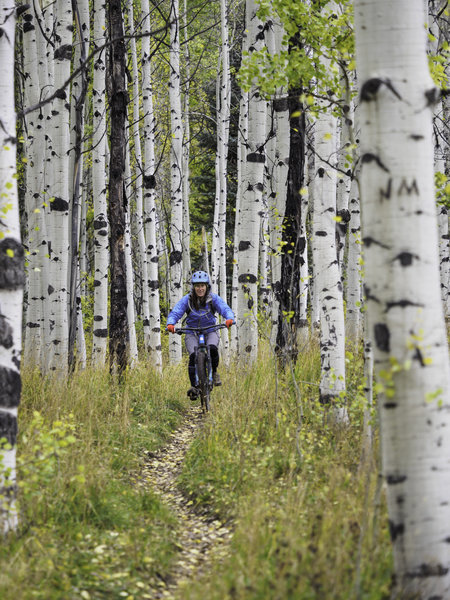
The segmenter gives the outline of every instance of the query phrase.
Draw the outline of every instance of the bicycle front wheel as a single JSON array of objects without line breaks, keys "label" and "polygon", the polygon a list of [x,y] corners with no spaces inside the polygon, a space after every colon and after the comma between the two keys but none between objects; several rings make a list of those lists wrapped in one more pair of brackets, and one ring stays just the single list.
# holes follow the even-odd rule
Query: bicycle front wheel
[{"label": "bicycle front wheel", "polygon": [[208,358],[205,352],[199,352],[197,356],[197,374],[199,382],[202,406],[205,412],[209,411],[210,403],[210,389],[208,377]]}]

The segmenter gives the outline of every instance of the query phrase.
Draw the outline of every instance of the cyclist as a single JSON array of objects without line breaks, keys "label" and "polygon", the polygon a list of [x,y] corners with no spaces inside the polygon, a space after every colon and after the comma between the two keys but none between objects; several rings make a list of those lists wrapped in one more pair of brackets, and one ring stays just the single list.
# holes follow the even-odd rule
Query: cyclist
[{"label": "cyclist", "polygon": [[[191,281],[192,287],[191,292],[185,295],[170,312],[167,319],[167,330],[171,333],[175,333],[175,324],[186,314],[186,327],[192,328],[213,326],[217,323],[215,313],[219,313],[222,317],[226,319],[225,323],[228,328],[232,325],[235,319],[234,313],[225,301],[219,295],[212,293],[209,275],[203,271],[198,271],[193,273]],[[193,334],[186,334],[185,343],[189,356],[188,372],[191,386],[187,393],[191,399],[195,400],[199,393],[195,379],[195,352],[198,345],[197,337]],[[205,332],[206,342],[210,349],[214,386],[221,386],[221,381],[217,369],[219,362],[219,354],[218,350],[219,338],[217,331]]]}]

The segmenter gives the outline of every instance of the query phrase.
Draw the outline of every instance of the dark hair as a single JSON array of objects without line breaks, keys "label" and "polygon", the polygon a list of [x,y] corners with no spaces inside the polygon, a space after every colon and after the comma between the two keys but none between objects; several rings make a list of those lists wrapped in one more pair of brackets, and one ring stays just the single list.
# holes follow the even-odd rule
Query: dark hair
[{"label": "dark hair", "polygon": [[192,289],[191,296],[191,304],[195,311],[196,310],[207,307],[206,306],[206,302],[208,295],[209,290],[209,286],[207,284],[207,290],[204,296],[203,297],[199,297],[195,292],[194,288]]}]

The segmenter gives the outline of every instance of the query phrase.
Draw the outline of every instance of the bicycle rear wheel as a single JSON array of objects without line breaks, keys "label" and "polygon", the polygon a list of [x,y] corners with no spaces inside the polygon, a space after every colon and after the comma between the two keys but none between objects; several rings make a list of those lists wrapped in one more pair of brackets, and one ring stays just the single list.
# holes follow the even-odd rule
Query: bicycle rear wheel
[{"label": "bicycle rear wheel", "polygon": [[204,412],[208,412],[210,407],[210,390],[208,374],[208,358],[206,352],[198,352],[197,357],[197,376],[198,376],[202,407]]}]

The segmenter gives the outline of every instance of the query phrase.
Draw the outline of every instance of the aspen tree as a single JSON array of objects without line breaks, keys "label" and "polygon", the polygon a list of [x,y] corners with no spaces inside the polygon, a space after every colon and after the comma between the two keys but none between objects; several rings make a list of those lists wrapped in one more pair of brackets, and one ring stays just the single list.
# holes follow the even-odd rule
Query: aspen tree
[{"label": "aspen tree", "polygon": [[[41,362],[41,351],[44,320],[43,287],[44,257],[45,253],[42,242],[45,237],[45,226],[43,202],[44,176],[44,161],[38,159],[38,155],[46,146],[44,137],[43,114],[41,110],[32,112],[24,118],[25,139],[24,148],[26,163],[26,177],[25,200],[27,223],[27,238],[26,243],[28,248],[27,263],[27,297],[24,342],[24,363],[31,366],[39,366]],[[38,44],[37,37],[40,32],[39,26],[34,16],[29,13],[30,18],[23,26],[23,38],[24,102],[26,107],[36,105],[39,101],[41,89],[39,80],[40,66],[45,59],[38,56]]]},{"label": "aspen tree", "polygon": [[190,147],[191,143],[190,136],[190,92],[191,76],[188,25],[188,13],[187,0],[184,0],[183,5],[184,48],[184,66],[185,74],[184,97],[184,110],[183,129],[184,133],[183,152],[183,251],[183,281],[187,282],[191,274],[190,245],[190,212],[189,208],[190,188],[189,172],[190,154]]},{"label": "aspen tree", "polygon": [[334,403],[345,388],[345,340],[342,285],[338,263],[335,233],[336,221],[336,169],[332,162],[336,152],[336,119],[325,108],[316,121],[315,134],[315,148],[316,154],[315,165],[314,214],[312,248],[314,259],[314,266],[320,313],[321,376],[320,391],[320,399],[324,404]]},{"label": "aspen tree", "polygon": [[[249,92],[248,127],[248,136],[245,175],[240,211],[240,226],[238,234],[238,289],[237,318],[239,341],[239,355],[245,360],[252,362],[256,361],[258,346],[257,313],[258,309],[258,260],[261,204],[264,181],[266,109],[266,102],[262,97],[258,88],[254,82]],[[246,7],[246,34],[249,38],[249,52],[257,51],[264,45],[264,25],[257,16],[257,4],[252,0],[247,0]]]},{"label": "aspen tree", "polygon": [[16,122],[14,92],[14,48],[16,17],[16,5],[10,0],[0,0],[0,7],[2,35],[0,37],[0,110],[2,126],[0,130],[0,179],[1,183],[0,206],[0,398],[0,499],[0,529],[4,535],[17,527],[18,519],[15,503],[16,497],[16,455],[17,415],[21,392],[20,364],[21,360],[22,308],[24,281],[24,253],[20,237],[19,208],[16,167]]},{"label": "aspen tree", "polygon": [[55,16],[54,83],[57,96],[52,102],[51,121],[48,125],[52,128],[52,179],[48,233],[49,243],[49,286],[47,290],[49,306],[50,336],[46,345],[47,369],[64,374],[68,365],[68,343],[69,339],[68,316],[68,292],[67,277],[69,260],[69,158],[68,151],[70,138],[68,93],[63,87],[70,75],[72,50],[72,37],[73,21],[71,4],[63,0],[57,0]]},{"label": "aspen tree", "polygon": [[[160,321],[160,299],[158,270],[159,256],[156,235],[156,225],[157,213],[156,209],[155,142],[156,121],[153,106],[152,71],[150,49],[150,36],[143,36],[142,41],[142,86],[144,121],[143,131],[144,143],[144,220],[148,270],[149,306],[150,319],[149,326],[150,331],[149,350],[152,363],[159,372],[162,368]],[[143,16],[143,26],[144,32],[150,32],[151,24],[148,0],[141,0],[141,9]]]},{"label": "aspen tree", "polygon": [[[84,158],[83,145],[84,132],[85,102],[88,87],[86,70],[83,69],[72,83],[71,90],[69,168],[70,228],[69,232],[70,252],[70,267],[68,273],[69,307],[69,342],[68,355],[69,367],[73,369],[75,365],[75,348],[77,362],[80,366],[86,353],[84,345],[83,318],[81,307],[80,282],[79,242],[80,238],[80,226],[83,196],[82,191],[82,178]],[[74,64],[75,68],[84,65],[88,54],[90,31],[89,23],[90,17],[88,0],[73,0],[74,17],[76,38],[75,43]]]},{"label": "aspen tree", "polygon": [[[107,201],[106,195],[107,191],[106,146],[107,142],[105,94],[106,90],[106,50],[97,53],[94,60],[92,103],[93,101],[92,116],[93,137],[92,142],[92,188],[94,215],[94,321],[92,347],[92,364],[103,365],[106,361],[108,326],[108,279],[109,257],[109,231]],[[106,9],[104,0],[94,0],[93,9],[93,48],[97,49],[106,42]]]},{"label": "aspen tree", "polygon": [[383,472],[387,486],[386,492],[398,594],[403,598],[447,598],[450,594],[449,496],[450,492],[450,440],[446,432],[450,425],[450,372],[448,348],[439,285],[437,224],[435,204],[432,129],[432,109],[438,95],[428,71],[423,0],[355,0],[356,63],[358,72],[361,133],[361,192],[366,294],[370,337],[373,341],[375,373],[377,377]]},{"label": "aspen tree", "polygon": [[[325,404],[335,404],[345,389],[345,333],[343,299],[343,289],[336,247],[336,186],[337,180],[336,161],[337,139],[337,120],[332,111],[331,102],[320,99],[319,104],[321,109],[315,127],[315,147],[314,216],[312,250],[313,250],[316,285],[320,308],[320,340],[321,362],[320,400]],[[336,5],[332,2],[327,5],[327,15],[332,18]],[[330,61],[323,55],[320,59],[326,70],[330,69]],[[338,409],[336,416],[341,413]]]},{"label": "aspen tree", "polygon": [[[135,367],[139,360],[138,353],[137,340],[135,324],[136,322],[136,316],[134,296],[134,278],[132,258],[132,242],[130,218],[130,203],[128,200],[125,212],[125,223],[124,246],[126,273],[127,307],[127,313],[129,329],[129,354],[130,366]],[[130,156],[129,143],[127,142],[126,147],[125,170],[125,180],[128,185],[128,189],[131,189],[131,179]]]},{"label": "aspen tree", "polygon": [[[241,203],[245,174],[245,158],[247,150],[248,130],[248,92],[242,90],[240,99],[239,118],[237,148],[237,186],[235,206],[235,218],[233,254],[232,288],[231,291],[231,307],[236,316],[238,308],[238,292],[239,288],[238,281],[238,240],[241,223]],[[231,330],[231,352],[235,355],[238,351],[238,328],[234,326]],[[246,39],[244,38],[243,45]]]},{"label": "aspen tree", "polygon": [[[183,176],[182,171],[183,157],[182,144],[183,136],[180,83],[180,50],[179,27],[179,0],[171,0],[169,19],[170,23],[170,65],[169,96],[171,120],[171,150],[170,154],[171,186],[171,197],[170,246],[170,304],[172,308],[181,299],[183,291],[182,246],[183,205],[182,188]],[[179,362],[181,358],[181,345],[179,336],[171,335],[169,342],[169,353],[171,362]]]},{"label": "aspen tree", "polygon": [[[282,226],[286,207],[287,193],[287,182],[289,163],[290,139],[289,106],[287,90],[283,87],[278,87],[272,101],[274,122],[273,127],[275,150],[273,173],[273,194],[271,198],[269,208],[270,224],[271,278],[272,285],[271,306],[271,345],[275,348],[278,327],[280,306],[279,295],[281,283],[282,253]],[[274,14],[268,33],[268,41],[269,51],[274,55],[285,49],[284,34],[284,28]]]},{"label": "aspen tree", "polygon": [[[150,325],[148,275],[148,257],[146,249],[143,202],[143,189],[142,160],[140,122],[140,95],[136,41],[132,35],[130,42],[130,49],[132,68],[133,116],[133,124],[132,129],[135,164],[134,184],[135,202],[136,207],[135,211],[137,243],[136,252],[139,267],[141,286],[142,317],[145,349],[149,351],[150,343]],[[128,24],[132,31],[134,31],[134,22],[133,5],[131,1],[128,6]]]}]

